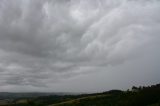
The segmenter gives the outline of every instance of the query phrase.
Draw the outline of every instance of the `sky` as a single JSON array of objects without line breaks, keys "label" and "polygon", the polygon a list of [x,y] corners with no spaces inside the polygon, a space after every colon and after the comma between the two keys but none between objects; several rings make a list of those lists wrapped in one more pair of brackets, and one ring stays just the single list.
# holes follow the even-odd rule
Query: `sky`
[{"label": "sky", "polygon": [[0,92],[31,92],[35,91],[40,92],[99,92],[114,89],[120,89],[124,90],[133,87],[131,86],[150,85],[160,83],[160,0],[0,0]]}]

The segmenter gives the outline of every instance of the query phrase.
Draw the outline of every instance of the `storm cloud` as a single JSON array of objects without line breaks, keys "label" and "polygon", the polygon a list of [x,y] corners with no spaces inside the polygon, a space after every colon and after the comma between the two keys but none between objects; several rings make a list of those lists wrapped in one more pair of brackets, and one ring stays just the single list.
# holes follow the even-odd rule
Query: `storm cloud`
[{"label": "storm cloud", "polygon": [[[74,91],[78,92],[83,91],[91,91],[106,90],[116,88],[124,88],[132,85],[133,84],[143,84],[158,83],[160,80],[160,46],[160,1],[156,0],[1,0],[0,3],[0,87],[0,91],[31,91],[35,90],[42,91]],[[87,87],[85,90],[83,86]],[[29,89],[23,89],[27,87]]]}]

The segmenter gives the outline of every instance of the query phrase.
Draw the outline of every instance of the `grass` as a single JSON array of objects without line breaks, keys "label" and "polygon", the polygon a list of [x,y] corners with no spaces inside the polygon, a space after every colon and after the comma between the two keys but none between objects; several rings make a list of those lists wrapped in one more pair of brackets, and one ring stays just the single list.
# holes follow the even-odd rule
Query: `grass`
[{"label": "grass", "polygon": [[50,105],[48,106],[59,106],[64,105],[75,104],[79,104],[81,101],[86,100],[93,100],[98,98],[102,98],[107,96],[111,96],[108,94],[99,94],[101,95],[96,95],[84,97],[79,98],[66,101],[63,102]]}]

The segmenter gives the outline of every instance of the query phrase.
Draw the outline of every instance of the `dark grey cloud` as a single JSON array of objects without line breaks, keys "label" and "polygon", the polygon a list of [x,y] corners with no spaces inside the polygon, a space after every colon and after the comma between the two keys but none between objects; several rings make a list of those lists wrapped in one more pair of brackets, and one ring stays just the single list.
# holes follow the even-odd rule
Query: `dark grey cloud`
[{"label": "dark grey cloud", "polygon": [[[109,89],[120,86],[121,88],[130,86],[129,81],[135,81],[135,84],[148,84],[152,82],[155,83],[159,81],[160,67],[159,63],[160,59],[159,56],[160,34],[160,2],[156,0],[93,0],[28,0],[1,0],[0,3],[0,81],[1,91],[18,91],[30,91],[34,90],[43,91],[95,91]],[[104,86],[105,82],[111,81],[113,80],[112,84],[108,84]],[[95,83],[95,86],[90,86],[90,82],[92,85],[92,79]],[[131,72],[134,77],[129,77]],[[86,86],[86,89],[85,89],[80,86]],[[113,74],[113,77],[108,76]],[[141,74],[144,73],[145,77]],[[118,81],[123,81],[123,83]]]}]

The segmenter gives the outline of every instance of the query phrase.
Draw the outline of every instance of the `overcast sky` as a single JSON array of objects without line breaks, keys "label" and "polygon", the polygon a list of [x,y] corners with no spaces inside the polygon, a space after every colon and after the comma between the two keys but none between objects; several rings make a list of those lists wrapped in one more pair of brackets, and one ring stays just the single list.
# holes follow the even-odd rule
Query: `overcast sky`
[{"label": "overcast sky", "polygon": [[0,92],[4,91],[15,92],[29,92],[33,91],[56,92],[97,92],[115,89],[124,89],[131,88],[134,84],[135,86],[144,85],[148,85],[160,83],[160,0],[0,0]]}]

